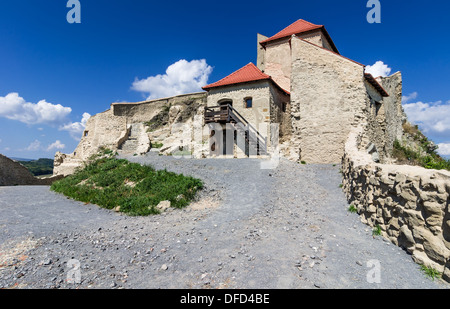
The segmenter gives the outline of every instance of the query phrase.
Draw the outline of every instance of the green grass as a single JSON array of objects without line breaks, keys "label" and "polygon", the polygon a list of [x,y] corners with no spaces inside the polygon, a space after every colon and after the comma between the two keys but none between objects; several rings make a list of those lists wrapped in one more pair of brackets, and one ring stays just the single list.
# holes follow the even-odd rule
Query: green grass
[{"label": "green grass", "polygon": [[152,142],[151,144],[151,148],[161,148],[163,147],[163,143],[156,142]]},{"label": "green grass", "polygon": [[194,197],[196,193],[204,187],[202,181],[191,177],[162,170],[156,170],[149,166],[144,166],[121,159],[114,158],[112,152],[104,153],[95,157],[84,168],[69,176],[52,184],[51,189],[68,197],[82,202],[95,204],[106,209],[112,209],[120,205],[120,211],[133,216],[143,216],[160,213],[156,208],[160,201],[169,200],[172,207],[181,208],[187,206]]},{"label": "green grass", "polygon": [[372,235],[375,236],[380,236],[382,234],[381,229],[382,228],[378,225],[376,225],[376,226],[372,231]]},{"label": "green grass", "polygon": [[357,212],[357,208],[353,205],[350,205],[348,209],[348,211],[352,213],[356,213]]},{"label": "green grass", "polygon": [[426,265],[421,265],[421,269],[424,274],[433,280],[442,278],[441,277],[441,273],[434,269],[430,267],[424,266]]}]

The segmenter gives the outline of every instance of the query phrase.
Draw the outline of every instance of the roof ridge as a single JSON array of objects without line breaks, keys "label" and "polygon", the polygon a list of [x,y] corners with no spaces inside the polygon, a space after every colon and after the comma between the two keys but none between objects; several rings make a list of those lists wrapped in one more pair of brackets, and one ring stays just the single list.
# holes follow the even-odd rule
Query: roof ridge
[{"label": "roof ridge", "polygon": [[[314,30],[324,28],[324,26],[315,24],[312,23],[303,19],[299,19],[297,20],[281,30],[272,36],[260,42],[260,44],[263,44],[274,40],[283,38],[288,37],[293,34],[297,34]],[[301,29],[304,28],[306,29]]]},{"label": "roof ridge", "polygon": [[250,62],[248,64],[235,71],[223,78],[218,81],[207,85],[201,88],[206,89],[215,87],[220,86],[234,84],[243,82],[247,82],[267,79],[271,79],[271,77],[260,70],[256,65]]}]

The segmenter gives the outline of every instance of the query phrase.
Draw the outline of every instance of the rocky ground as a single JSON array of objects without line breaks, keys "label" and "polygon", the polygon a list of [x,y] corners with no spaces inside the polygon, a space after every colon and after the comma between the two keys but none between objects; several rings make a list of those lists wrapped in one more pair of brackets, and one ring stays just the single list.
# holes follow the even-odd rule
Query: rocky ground
[{"label": "rocky ground", "polygon": [[[47,186],[27,187],[0,187],[0,288],[164,288],[213,289],[217,288],[242,289],[278,289],[329,288],[333,289],[388,288],[449,288],[449,284],[426,277],[406,252],[380,237],[373,237],[371,229],[360,222],[358,215],[348,212],[348,205],[340,187],[341,178],[338,165],[303,165],[282,160],[276,169],[261,169],[261,161],[254,159],[208,159],[198,160],[160,156],[151,153],[145,156],[128,156],[129,160],[194,176],[204,180],[205,188],[195,203],[182,210],[173,209],[160,215],[147,217],[133,217],[67,199],[50,191]],[[68,278],[79,279],[80,283],[67,281]]]}]

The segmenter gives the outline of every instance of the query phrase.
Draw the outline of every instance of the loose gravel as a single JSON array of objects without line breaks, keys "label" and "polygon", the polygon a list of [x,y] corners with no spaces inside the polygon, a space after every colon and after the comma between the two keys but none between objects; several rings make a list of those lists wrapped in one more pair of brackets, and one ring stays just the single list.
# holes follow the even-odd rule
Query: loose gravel
[{"label": "loose gravel", "polygon": [[423,274],[407,252],[380,237],[373,237],[371,228],[361,223],[357,214],[348,212],[348,204],[339,186],[341,179],[338,165],[304,165],[282,160],[276,169],[261,169],[262,159],[195,159],[177,158],[150,153],[144,156],[122,156],[132,161],[196,177],[204,180],[205,188],[194,203],[183,209],[172,209],[160,215],[145,217],[134,217],[71,200],[50,191],[48,186],[25,187],[0,187],[0,288],[70,288],[183,289],[234,288],[245,289],[316,289],[429,288],[447,289],[450,285],[439,280],[433,281]]}]

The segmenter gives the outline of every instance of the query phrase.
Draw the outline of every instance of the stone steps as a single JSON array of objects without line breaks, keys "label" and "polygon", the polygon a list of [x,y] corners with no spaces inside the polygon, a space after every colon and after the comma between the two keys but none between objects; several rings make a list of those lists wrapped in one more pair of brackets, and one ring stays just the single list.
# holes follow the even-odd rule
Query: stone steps
[{"label": "stone steps", "polygon": [[125,142],[120,145],[119,150],[130,153],[135,152],[137,148],[139,145],[138,136],[140,135],[141,131],[141,126],[132,124],[130,129],[130,133],[128,138]]}]

